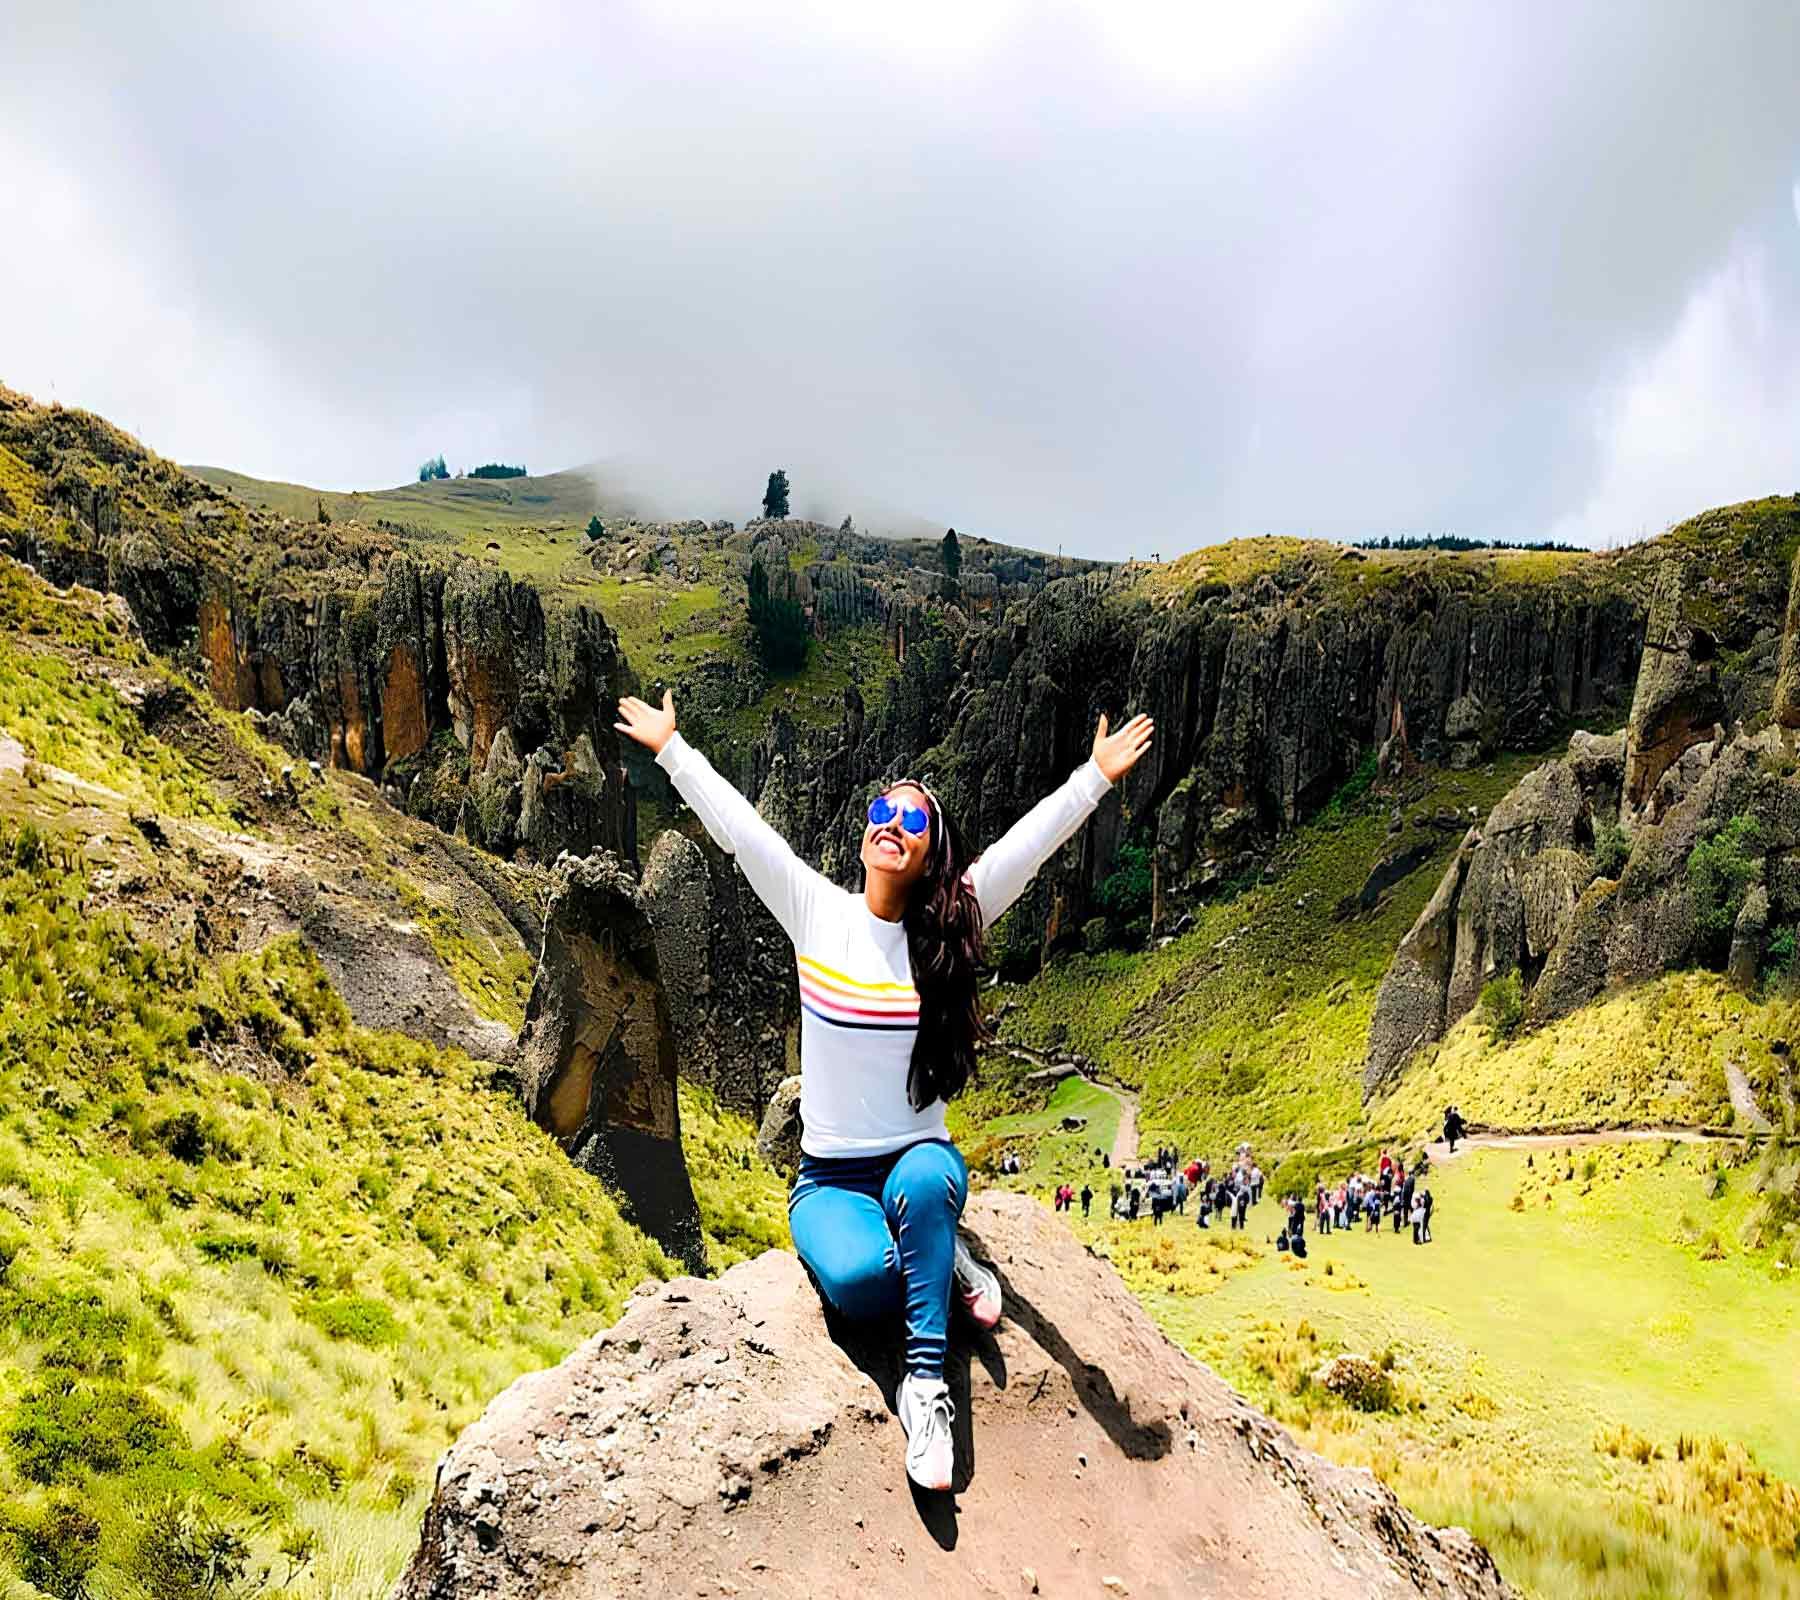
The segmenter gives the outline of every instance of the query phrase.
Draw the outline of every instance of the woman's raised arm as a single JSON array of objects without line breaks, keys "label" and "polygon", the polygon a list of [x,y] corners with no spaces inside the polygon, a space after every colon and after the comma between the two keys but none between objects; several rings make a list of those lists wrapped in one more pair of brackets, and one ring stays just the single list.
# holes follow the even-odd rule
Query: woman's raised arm
[{"label": "woman's raised arm", "polygon": [[1153,736],[1153,720],[1146,714],[1138,714],[1115,734],[1108,734],[1108,718],[1101,714],[1091,756],[1060,788],[1038,803],[973,864],[969,872],[985,926],[990,927],[1010,907],[1044,863],[1079,830],[1109,788],[1142,756]]},{"label": "woman's raised arm", "polygon": [[735,856],[753,888],[797,946],[803,944],[807,925],[821,889],[830,887],[826,879],[800,859],[751,803],[676,732],[672,695],[666,690],[660,709],[634,697],[621,698],[616,729],[653,751],[657,762],[720,848]]}]

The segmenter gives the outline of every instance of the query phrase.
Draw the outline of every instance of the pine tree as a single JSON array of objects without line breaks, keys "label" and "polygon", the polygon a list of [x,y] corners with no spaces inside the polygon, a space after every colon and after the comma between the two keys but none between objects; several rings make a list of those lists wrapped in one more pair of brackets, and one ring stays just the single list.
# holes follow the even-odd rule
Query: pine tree
[{"label": "pine tree", "polygon": [[789,514],[789,482],[784,469],[777,469],[769,475],[763,503],[763,514],[766,519],[786,519]]},{"label": "pine tree", "polygon": [[605,533],[604,525],[598,515],[591,515],[586,531],[587,538],[598,541],[603,538]]},{"label": "pine tree", "polygon": [[959,578],[961,557],[960,545],[954,527],[948,529],[941,543],[942,560],[943,568],[953,588]]}]

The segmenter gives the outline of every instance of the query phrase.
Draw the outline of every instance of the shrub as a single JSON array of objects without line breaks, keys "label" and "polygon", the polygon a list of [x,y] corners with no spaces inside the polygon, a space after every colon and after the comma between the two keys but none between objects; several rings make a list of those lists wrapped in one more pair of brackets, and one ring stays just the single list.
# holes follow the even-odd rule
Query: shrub
[{"label": "shrub", "polygon": [[1371,745],[1363,753],[1349,776],[1320,811],[1319,820],[1327,826],[1338,827],[1357,812],[1372,788],[1378,775],[1378,749]]},{"label": "shrub", "polygon": [[1095,899],[1107,912],[1120,921],[1128,921],[1149,908],[1152,898],[1153,884],[1150,847],[1141,843],[1126,843],[1118,849],[1114,871],[1096,888]]},{"label": "shrub", "polygon": [[1621,876],[1631,853],[1631,840],[1629,834],[1617,821],[1602,819],[1594,828],[1593,866],[1596,877],[1616,880]]},{"label": "shrub", "polygon": [[359,1297],[345,1296],[326,1301],[314,1302],[303,1308],[302,1314],[328,1336],[375,1348],[399,1342],[401,1329],[391,1310],[383,1303]]},{"label": "shrub", "polygon": [[198,1112],[190,1108],[162,1119],[152,1128],[152,1137],[176,1159],[189,1166],[197,1166],[203,1163],[208,1152],[207,1140]]},{"label": "shrub", "polygon": [[220,1600],[244,1590],[249,1573],[251,1550],[243,1536],[218,1521],[192,1497],[182,1502],[170,1497],[142,1512],[143,1522],[125,1568],[147,1593],[165,1600]]},{"label": "shrub", "polygon": [[1765,981],[1778,983],[1794,975],[1796,936],[1794,927],[1789,923],[1776,928],[1767,941],[1760,967],[1760,974]]},{"label": "shrub", "polygon": [[10,1533],[16,1545],[21,1573],[28,1583],[55,1600],[85,1600],[92,1593],[87,1580],[100,1555],[101,1525],[90,1513],[73,1500],[59,1498],[51,1502],[36,1519],[9,1521],[0,1513],[0,1532]]},{"label": "shrub", "polygon": [[1760,828],[1754,816],[1737,815],[1710,835],[1696,843],[1689,855],[1687,864],[1695,914],[1696,931],[1710,955],[1715,959],[1724,952],[1747,890],[1759,865]]},{"label": "shrub", "polygon": [[1488,1030],[1491,1043],[1498,1044],[1509,1038],[1516,1032],[1524,1018],[1524,989],[1520,973],[1515,969],[1488,982],[1481,991],[1479,1005],[1482,1020]]},{"label": "shrub", "polygon": [[1314,1383],[1337,1397],[1353,1409],[1364,1412],[1391,1410],[1395,1403],[1395,1391],[1391,1375],[1381,1364],[1364,1357],[1344,1353],[1325,1363],[1313,1376]]},{"label": "shrub", "polygon": [[88,1471],[110,1473],[128,1470],[185,1447],[185,1440],[177,1424],[156,1403],[143,1394],[113,1382],[84,1383],[67,1374],[55,1374],[49,1382],[27,1391],[18,1404],[6,1436],[21,1474],[35,1483],[54,1484]]}]

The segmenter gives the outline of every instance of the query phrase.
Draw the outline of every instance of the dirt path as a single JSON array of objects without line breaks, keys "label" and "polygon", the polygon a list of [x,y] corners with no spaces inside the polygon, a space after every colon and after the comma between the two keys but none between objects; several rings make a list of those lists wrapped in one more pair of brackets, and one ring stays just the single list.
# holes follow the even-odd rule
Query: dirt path
[{"label": "dirt path", "polygon": [[1112,1166],[1116,1169],[1137,1162],[1139,1139],[1137,1120],[1138,1105],[1136,1095],[1111,1085],[1095,1083],[1095,1087],[1100,1088],[1114,1095],[1120,1102],[1121,1114],[1111,1153]]},{"label": "dirt path", "polygon": [[1458,1148],[1453,1156],[1443,1140],[1432,1142],[1427,1148],[1433,1164],[1459,1158],[1471,1148],[1562,1148],[1615,1142],[1668,1140],[1680,1143],[1701,1143],[1734,1136],[1727,1133],[1714,1133],[1687,1127],[1659,1126],[1653,1127],[1561,1133],[1530,1134],[1514,1133],[1465,1135],[1458,1143]]}]

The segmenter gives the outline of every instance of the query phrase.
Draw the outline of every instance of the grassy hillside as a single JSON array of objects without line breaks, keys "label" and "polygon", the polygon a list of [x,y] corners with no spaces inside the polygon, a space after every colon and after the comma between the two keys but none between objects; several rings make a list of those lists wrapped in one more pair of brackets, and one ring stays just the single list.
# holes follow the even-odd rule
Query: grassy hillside
[{"label": "grassy hillside", "polygon": [[[480,1013],[517,1023],[530,963],[496,905],[441,869],[464,848],[374,803],[370,789],[338,773],[270,801],[288,759],[148,655],[105,600],[55,592],[11,563],[0,562],[0,1591],[23,1594],[228,1597],[267,1587],[302,1596],[383,1594],[413,1546],[436,1455],[516,1375],[554,1361],[617,1314],[633,1284],[678,1270],[492,1081],[494,1068],[465,1054],[356,1026],[315,958],[292,936],[232,953],[269,899],[260,884],[290,873],[347,913],[416,922]],[[713,1268],[786,1240],[784,1195],[742,1121],[685,1088],[682,1114]],[[523,899],[537,892],[527,870],[493,861],[479,875]]]},{"label": "grassy hillside", "polygon": [[1505,1127],[1573,1127],[1638,1123],[1730,1128],[1735,1120],[1725,1074],[1728,1062],[1739,1067],[1765,1104],[1774,1104],[1774,1047],[1791,1037],[1800,1012],[1790,997],[1747,997],[1718,973],[1681,971],[1600,1000],[1544,1028],[1496,1042],[1476,1012],[1462,1020],[1444,1040],[1419,1052],[1391,1094],[1370,1108],[1370,1125],[1377,1133],[1416,1135],[1440,1124],[1444,1106],[1454,1101],[1471,1121]]},{"label": "grassy hillside", "polygon": [[[0,823],[0,1398],[0,1560],[50,1594],[73,1593],[82,1574],[109,1593],[234,1594],[265,1572],[295,1595],[383,1593],[413,1545],[436,1454],[516,1375],[554,1361],[617,1314],[634,1283],[678,1270],[490,1079],[486,1063],[354,1026],[314,960],[293,940],[220,964],[143,941],[121,913],[89,914],[92,883],[76,848],[53,835]],[[754,1153],[752,1130],[697,1091],[684,1090],[682,1115],[713,1268],[785,1241],[785,1195]],[[244,1579],[205,1588],[208,1548]]]},{"label": "grassy hillside", "polygon": [[563,527],[579,533],[591,515],[624,512],[630,508],[621,496],[608,492],[594,473],[578,470],[500,480],[457,478],[369,491],[327,491],[290,483],[259,479],[220,467],[196,466],[186,469],[204,481],[229,490],[247,503],[302,521],[315,519],[320,503],[334,520],[389,521],[423,531],[461,534],[508,526]]},{"label": "grassy hillside", "polygon": [[1433,774],[1403,802],[1407,816],[1460,810],[1460,823],[1431,833],[1432,853],[1370,910],[1339,911],[1391,848],[1388,799],[1355,785],[1281,847],[1274,878],[1204,905],[1190,930],[1160,950],[1066,955],[1030,982],[1003,990],[1018,1009],[1005,1025],[1012,1035],[1041,1048],[1065,1048],[1086,1055],[1103,1073],[1141,1091],[1143,1140],[1220,1155],[1247,1138],[1265,1152],[1341,1143],[1370,1127],[1360,1104],[1360,1074],[1376,992],[1395,947],[1425,905],[1475,806],[1485,813],[1540,757],[1507,757],[1485,771]]},{"label": "grassy hillside", "polygon": [[[1693,1596],[1800,1596],[1800,1452],[1783,1403],[1800,1353],[1800,1288],[1772,1252],[1745,1245],[1757,1204],[1749,1167],[1716,1148],[1644,1143],[1558,1151],[1476,1153],[1433,1171],[1436,1243],[1421,1250],[1387,1232],[1313,1238],[1305,1265],[1274,1253],[1266,1203],[1246,1235],[1201,1234],[1187,1217],[1163,1225],[1070,1224],[1114,1261],[1166,1330],[1327,1456],[1374,1470],[1422,1517],[1467,1526],[1494,1552],[1508,1578],[1537,1600],[1686,1600]],[[1386,1369],[1392,1399],[1360,1411],[1323,1388],[1317,1371],[1338,1352],[1367,1356]]]}]

